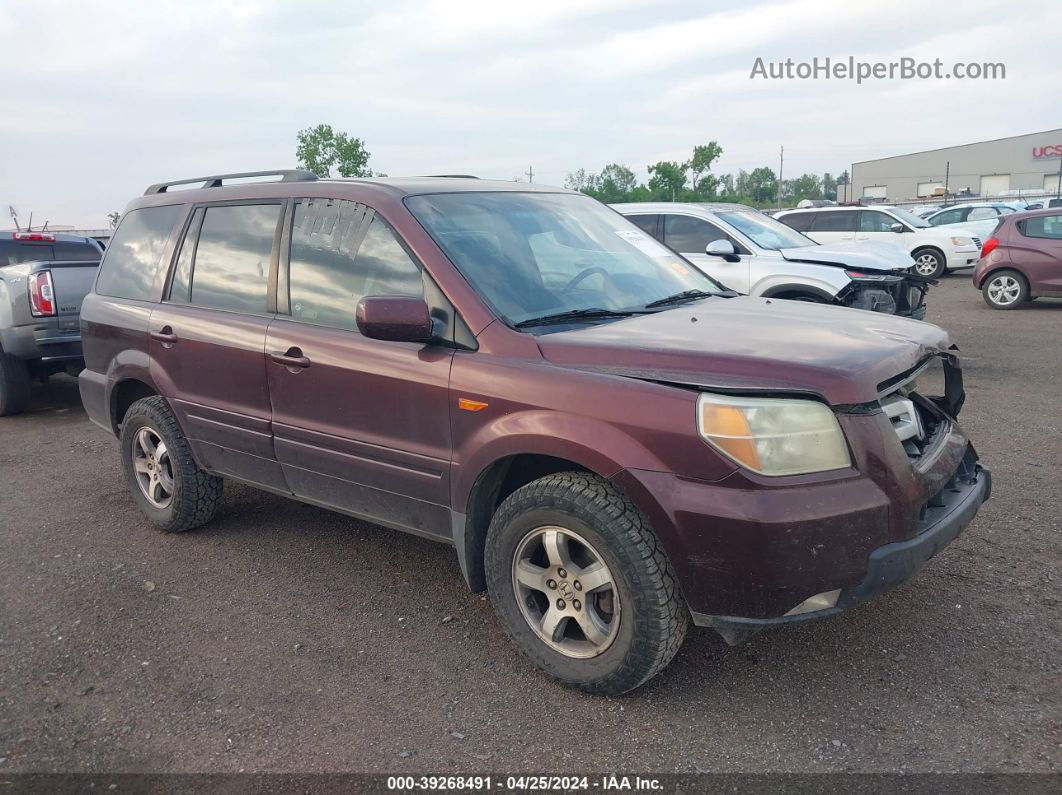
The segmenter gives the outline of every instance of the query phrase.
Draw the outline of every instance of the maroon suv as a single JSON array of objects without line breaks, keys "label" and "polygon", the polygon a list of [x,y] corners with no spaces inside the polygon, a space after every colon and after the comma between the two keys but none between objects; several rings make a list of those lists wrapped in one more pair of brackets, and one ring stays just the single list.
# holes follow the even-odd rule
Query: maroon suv
[{"label": "maroon suv", "polygon": [[619,693],[636,687],[664,667],[680,646],[690,622],[715,628],[732,644],[763,628],[835,614],[904,580],[961,532],[990,493],[990,477],[956,419],[964,398],[958,359],[945,331],[918,321],[814,304],[735,296],[604,205],[582,194],[531,185],[448,178],[322,180],[296,170],[273,182],[232,185],[227,177],[202,178],[203,188],[170,192],[171,183],[154,186],[128,206],[81,313],[87,366],[79,380],[90,419],[119,437],[122,462],[134,502],[163,531],[183,532],[211,520],[226,478],[451,544],[470,588],[489,591],[501,621],[519,648],[550,675],[587,691]]},{"label": "maroon suv", "polygon": [[1011,214],[1002,219],[991,237],[984,242],[980,258],[973,272],[973,286],[981,290],[986,303],[994,309],[1014,309],[1038,297],[1062,297],[1062,209],[1052,208],[1043,210]]}]

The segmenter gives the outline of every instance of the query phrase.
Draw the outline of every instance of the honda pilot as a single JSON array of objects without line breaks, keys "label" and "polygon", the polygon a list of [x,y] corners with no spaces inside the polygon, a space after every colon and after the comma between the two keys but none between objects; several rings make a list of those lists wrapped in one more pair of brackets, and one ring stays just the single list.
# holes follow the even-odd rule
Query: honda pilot
[{"label": "honda pilot", "polygon": [[228,479],[451,545],[470,589],[487,592],[512,642],[543,671],[569,685],[600,694],[630,691],[660,671],[678,651],[690,624],[714,628],[732,645],[763,629],[833,615],[904,581],[967,527],[990,492],[990,477],[957,419],[965,397],[958,354],[944,330],[915,320],[849,308],[735,295],[615,212],[583,194],[526,184],[450,178],[328,180],[290,171],[208,177],[152,186],[126,208],[81,313],[86,364],[79,385],[88,417],[118,438],[123,471],[134,503],[162,531],[183,532],[210,522]]}]

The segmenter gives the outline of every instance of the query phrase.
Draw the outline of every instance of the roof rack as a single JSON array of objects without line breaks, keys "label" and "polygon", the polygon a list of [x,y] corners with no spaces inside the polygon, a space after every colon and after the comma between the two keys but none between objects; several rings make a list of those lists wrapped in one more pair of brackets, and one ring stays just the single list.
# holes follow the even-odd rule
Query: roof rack
[{"label": "roof rack", "polygon": [[312,172],[300,169],[231,173],[172,181],[150,185],[145,191],[144,195],[153,195],[167,192],[169,187],[199,183],[203,183],[201,188],[210,188],[223,187],[223,180],[272,176],[279,176],[281,182],[298,182],[317,181],[317,176]]},{"label": "roof rack", "polygon": [[424,175],[428,178],[443,178],[466,179],[478,179],[480,178],[474,175],[460,174],[437,174],[435,175]]}]

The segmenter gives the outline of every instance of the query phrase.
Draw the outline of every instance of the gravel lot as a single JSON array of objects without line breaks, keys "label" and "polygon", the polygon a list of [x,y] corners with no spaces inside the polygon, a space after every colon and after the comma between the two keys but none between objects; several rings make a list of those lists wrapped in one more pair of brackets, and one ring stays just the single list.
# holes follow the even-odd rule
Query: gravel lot
[{"label": "gravel lot", "polygon": [[1062,577],[1062,365],[1062,301],[1041,300],[1019,312],[991,311],[964,276],[952,276],[931,292],[929,319],[948,328],[964,353],[968,401],[962,418],[995,478],[995,495],[964,535],[908,584],[846,615],[757,637],[731,649],[708,630],[694,630],[670,668],[636,693],[612,700],[573,693],[540,677],[506,640],[485,598],[467,593],[451,548],[230,484],[214,523],[182,537],[154,532],[127,499],[114,441],[86,421],[73,379],[59,378],[35,392],[35,411],[0,423],[0,771],[364,771],[417,772],[972,771],[1062,771],[1062,655],[1060,609]]}]

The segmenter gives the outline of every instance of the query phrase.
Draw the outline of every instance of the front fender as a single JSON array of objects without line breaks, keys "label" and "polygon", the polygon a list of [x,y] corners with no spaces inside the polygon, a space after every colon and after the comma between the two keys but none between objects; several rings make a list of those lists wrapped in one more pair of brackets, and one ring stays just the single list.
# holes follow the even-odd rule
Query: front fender
[{"label": "front fender", "polygon": [[829,273],[820,274],[775,273],[765,277],[753,285],[753,295],[769,298],[783,294],[801,292],[817,296],[827,302],[834,302],[838,293],[852,281],[841,268],[833,268],[829,266],[821,266]]},{"label": "front fender", "polygon": [[459,442],[455,450],[451,494],[454,509],[464,510],[477,478],[494,463],[509,456],[524,454],[535,454],[568,460],[608,479],[622,470],[631,467],[656,471],[667,471],[665,464],[644,445],[615,426],[595,419],[557,411],[532,409],[507,415],[483,425]]}]

